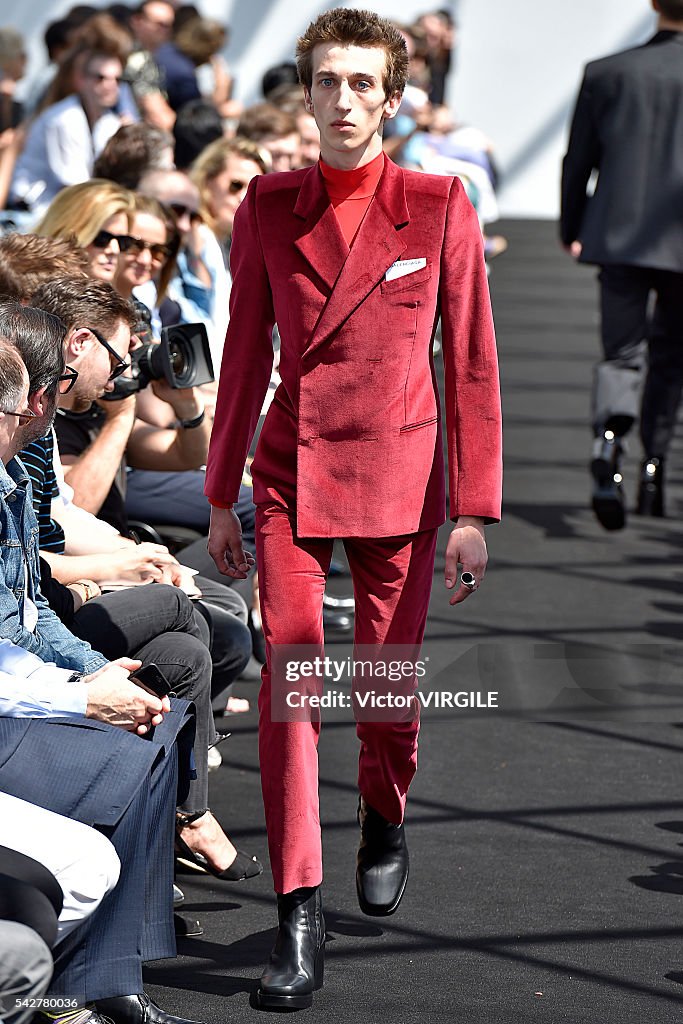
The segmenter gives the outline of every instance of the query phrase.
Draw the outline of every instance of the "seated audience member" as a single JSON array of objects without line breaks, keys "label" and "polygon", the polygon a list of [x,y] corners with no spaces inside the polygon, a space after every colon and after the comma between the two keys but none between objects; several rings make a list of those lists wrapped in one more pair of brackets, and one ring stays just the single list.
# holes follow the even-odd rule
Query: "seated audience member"
[{"label": "seated audience member", "polygon": [[126,64],[125,75],[132,88],[141,116],[147,123],[166,131],[171,131],[175,118],[175,113],[169,105],[164,91],[161,72],[155,60],[155,54],[159,47],[170,38],[174,26],[175,6],[168,0],[143,0],[130,16],[130,27],[134,37],[134,46]]},{"label": "seated audience member", "polygon": [[120,116],[111,111],[117,102],[122,66],[118,57],[86,49],[80,55],[81,61],[74,70],[75,93],[48,107],[38,116],[29,129],[24,148],[16,163],[10,189],[10,203],[28,209],[38,220],[60,188],[87,180],[92,174],[94,159],[121,124]]},{"label": "seated audience member", "polygon": [[267,151],[271,158],[272,172],[296,169],[297,165],[300,141],[296,120],[292,115],[270,103],[259,103],[245,109],[237,125],[236,137],[248,139]]},{"label": "seated audience member", "polygon": [[198,67],[208,63],[226,45],[226,32],[224,27],[217,22],[200,17],[194,17],[185,23],[174,35],[173,40],[162,44],[155,53],[155,59],[162,72],[162,77],[169,104],[176,113],[188,102],[202,98],[196,71]]},{"label": "seated audience member", "polygon": [[[10,818],[3,814],[4,830],[10,827],[14,813],[21,824],[13,838],[42,863],[53,864],[64,878],[64,898],[54,955],[54,972],[47,993],[50,998],[74,1001],[78,1007],[59,1015],[60,1019],[99,1024],[105,1016],[114,1024],[181,1024],[181,1020],[162,1011],[143,991],[142,962],[176,956],[172,917],[173,809],[179,787],[184,790],[188,773],[186,704],[157,699],[154,709],[146,706],[151,697],[127,678],[140,663],[109,664],[90,676],[74,678],[70,673],[6,642],[0,643],[0,799]],[[84,910],[89,897],[102,900],[84,923]],[[79,829],[83,845],[69,851],[70,835]],[[90,856],[76,879],[74,874],[85,852]],[[106,832],[108,839],[90,832],[89,824]],[[140,739],[156,724],[151,741]],[[39,849],[49,839],[50,849]]]},{"label": "seated audience member", "polygon": [[[258,175],[267,173],[268,169],[265,159],[257,145],[245,139],[218,139],[203,151],[192,166],[191,177],[199,190],[201,215],[204,222],[213,232],[222,248],[226,267],[228,267],[230,243],[235,214],[246,193],[250,181]],[[228,304],[226,296],[225,304],[226,310]]]},{"label": "seated audience member", "polygon": [[68,240],[45,238],[13,232],[0,238],[0,296],[7,296],[26,301],[42,281],[49,276],[85,277],[89,262],[88,255]]},{"label": "seated audience member", "polygon": [[[208,749],[216,738],[211,705],[209,634],[202,619],[195,616],[193,607],[177,589],[156,585],[147,594],[138,589],[96,599],[72,619],[77,631],[91,638],[107,656],[128,653],[145,662],[155,662],[165,672],[176,694],[195,703],[197,717],[194,750],[197,777],[190,783],[188,797],[180,809],[179,840],[207,861],[210,870],[232,881],[260,871],[259,863],[236,851],[208,809]],[[56,405],[58,381],[64,368],[62,344],[64,328],[56,318],[32,307],[6,306],[0,312],[0,335],[12,341],[25,355],[34,386],[29,385],[34,420],[40,420],[37,430],[32,421],[16,431],[11,451],[16,451],[49,429]],[[98,345],[93,354],[100,359],[92,358],[89,372],[85,374],[87,403],[106,386],[111,365],[109,353]],[[125,305],[107,285],[89,286],[100,290],[101,305],[108,290],[113,300],[121,305],[117,329],[123,350],[127,350],[125,331],[130,340],[130,323],[124,320]],[[243,632],[248,643],[246,628],[232,618],[226,628]],[[234,674],[245,664],[249,651],[243,647]],[[155,554],[154,573],[163,562],[159,554]],[[110,307],[109,314],[113,319],[116,310]],[[222,682],[227,686],[234,676]]]},{"label": "seated audience member", "polygon": [[[215,374],[219,370],[225,336],[229,290],[229,277],[225,268],[221,248],[213,232],[201,220],[199,191],[188,175],[182,172],[157,170],[145,174],[139,183],[139,191],[156,199],[173,211],[181,240],[176,263],[176,271],[168,286],[167,293],[169,301],[165,317],[162,309],[163,326],[175,323],[203,321],[207,329]],[[211,397],[211,416],[215,399],[215,385],[207,385],[206,395]],[[176,307],[170,316],[172,303]]]},{"label": "seated audience member", "polygon": [[[107,838],[88,826],[0,791],[0,847],[16,852],[41,864],[54,876],[61,890],[61,906],[56,923],[55,941],[60,942],[83,923],[97,910],[105,896],[113,890],[119,878],[121,865],[115,850]],[[32,709],[31,717],[48,717],[50,709],[58,706],[52,684],[56,676],[61,682],[62,691],[71,686],[66,681],[70,674],[68,670],[47,666],[36,657],[14,646],[8,641],[0,640],[0,718],[23,715],[32,701],[31,685],[35,686],[44,703]],[[28,673],[18,686],[16,660]],[[0,857],[0,872],[6,872],[6,865]]]},{"label": "seated audience member", "polygon": [[107,143],[95,162],[93,171],[94,177],[111,181],[131,190],[137,189],[140,179],[146,172],[159,169],[170,170],[174,167],[173,138],[169,133],[143,122],[122,125]]},{"label": "seated audience member", "polygon": [[[134,198],[132,193],[118,185],[103,179],[93,179],[65,188],[53,200],[35,230],[36,235],[72,242],[85,250],[88,258],[86,269],[89,276],[95,279],[111,283],[116,275],[121,246],[126,244],[133,211]],[[13,288],[9,293],[13,295],[30,295],[30,291]],[[55,276],[60,276],[60,267],[54,269]],[[32,243],[29,239],[25,244],[30,248]]]},{"label": "seated audience member", "polygon": [[274,94],[279,95],[283,86],[290,87],[297,90],[300,95],[301,91],[296,65],[292,60],[272,66],[265,71],[261,80],[261,91],[266,102],[273,102],[272,98]]},{"label": "seated audience member", "polygon": [[142,340],[149,341],[154,337],[158,337],[161,325],[160,312],[170,282],[175,272],[175,265],[180,239],[173,216],[170,211],[150,197],[134,193],[130,232],[126,240],[125,249],[119,260],[113,283],[118,292],[126,299],[132,299],[147,326],[144,332],[140,330],[135,331]]},{"label": "seated audience member", "polygon": [[207,146],[224,135],[223,121],[214,104],[202,98],[186,103],[177,114],[173,129],[175,144],[175,165],[178,170],[188,171],[194,161]]},{"label": "seated audience member", "polygon": [[[161,699],[139,687],[127,677],[140,667],[137,661],[110,663],[67,631],[47,605],[38,587],[36,529],[21,465],[14,456],[15,436],[27,412],[28,375],[15,348],[0,338],[0,538],[0,594],[2,638],[69,671],[74,703],[58,712],[84,720],[79,728],[24,718],[3,718],[0,730],[0,791],[60,813],[106,827],[123,866],[115,900],[107,900],[88,929],[75,929],[56,957],[51,994],[75,998],[84,1003],[94,1000],[107,1001],[108,1016],[117,1024],[146,1020],[147,997],[142,993],[141,960],[175,955],[171,904],[173,812],[177,786],[176,738],[185,724],[185,704],[172,711],[168,698]],[[151,744],[140,741],[153,724],[156,728]],[[98,719],[94,733],[85,717]]]}]

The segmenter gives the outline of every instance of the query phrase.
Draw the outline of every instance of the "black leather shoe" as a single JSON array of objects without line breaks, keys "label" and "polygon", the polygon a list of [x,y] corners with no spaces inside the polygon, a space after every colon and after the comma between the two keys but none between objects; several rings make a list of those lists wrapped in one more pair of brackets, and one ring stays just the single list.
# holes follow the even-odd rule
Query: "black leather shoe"
[{"label": "black leather shoe", "polygon": [[154,1003],[146,993],[115,997],[96,1001],[95,1005],[98,1012],[111,1020],[115,1024],[200,1024],[198,1022],[168,1014]]},{"label": "black leather shoe", "polygon": [[637,502],[637,513],[643,516],[664,517],[664,496],[663,492],[664,472],[664,459],[653,457],[645,460],[642,465]]},{"label": "black leather shoe", "polygon": [[313,1000],[313,993],[323,985],[325,928],[320,887],[298,889],[286,894],[277,896],[279,927],[275,945],[254,997],[254,1006],[264,1010],[296,1010],[311,1007]]},{"label": "black leather shoe", "polygon": [[359,802],[358,819],[361,829],[361,839],[357,857],[356,885],[359,904],[363,913],[370,916],[389,916],[397,910],[404,893],[409,875],[409,858],[403,824],[397,825],[388,821],[366,803],[361,795]]},{"label": "black leather shoe", "polygon": [[620,469],[620,461],[623,450],[621,440],[610,430],[605,430],[603,436],[596,439],[590,468],[593,481],[592,507],[597,519],[605,529],[612,531],[622,529],[626,521],[626,511]]}]

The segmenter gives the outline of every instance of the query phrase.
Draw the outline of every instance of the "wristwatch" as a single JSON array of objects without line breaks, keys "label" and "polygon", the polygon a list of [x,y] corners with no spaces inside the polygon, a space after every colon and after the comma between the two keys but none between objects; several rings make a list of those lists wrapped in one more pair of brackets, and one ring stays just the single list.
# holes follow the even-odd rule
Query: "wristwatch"
[{"label": "wristwatch", "polygon": [[205,411],[203,408],[200,413],[192,419],[186,420],[179,420],[179,426],[184,429],[192,429],[198,427],[203,423],[205,416]]}]

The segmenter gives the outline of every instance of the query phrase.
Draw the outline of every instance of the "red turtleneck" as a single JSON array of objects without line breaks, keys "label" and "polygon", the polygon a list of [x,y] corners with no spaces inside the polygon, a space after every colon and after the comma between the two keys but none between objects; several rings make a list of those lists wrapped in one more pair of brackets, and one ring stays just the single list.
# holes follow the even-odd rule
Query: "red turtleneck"
[{"label": "red turtleneck", "polygon": [[380,152],[378,156],[363,166],[349,170],[342,170],[330,167],[321,158],[319,164],[330,201],[333,207],[346,242],[351,247],[362,221],[373,198],[384,167],[384,153]]}]

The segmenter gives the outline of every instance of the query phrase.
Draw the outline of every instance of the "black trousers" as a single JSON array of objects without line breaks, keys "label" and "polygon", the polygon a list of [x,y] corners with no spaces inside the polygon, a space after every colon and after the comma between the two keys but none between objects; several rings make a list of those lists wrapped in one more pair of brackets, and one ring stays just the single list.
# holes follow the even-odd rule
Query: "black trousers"
[{"label": "black trousers", "polygon": [[194,703],[196,712],[196,728],[194,750],[196,777],[191,783],[189,795],[180,808],[190,814],[208,807],[208,748],[216,739],[211,702],[212,663],[208,645],[208,630],[203,619],[197,617],[192,603],[184,592],[174,587],[160,583],[109,593],[86,603],[75,615],[72,631],[110,660],[122,657],[136,658],[145,663],[156,663],[167,678],[177,696]]},{"label": "black trousers", "polygon": [[662,458],[666,456],[675,427],[683,383],[683,273],[620,265],[603,265],[599,271],[603,360],[596,368],[593,396],[593,425],[596,436],[610,428],[621,437],[628,432],[636,420],[640,417],[640,434],[645,454]]}]

